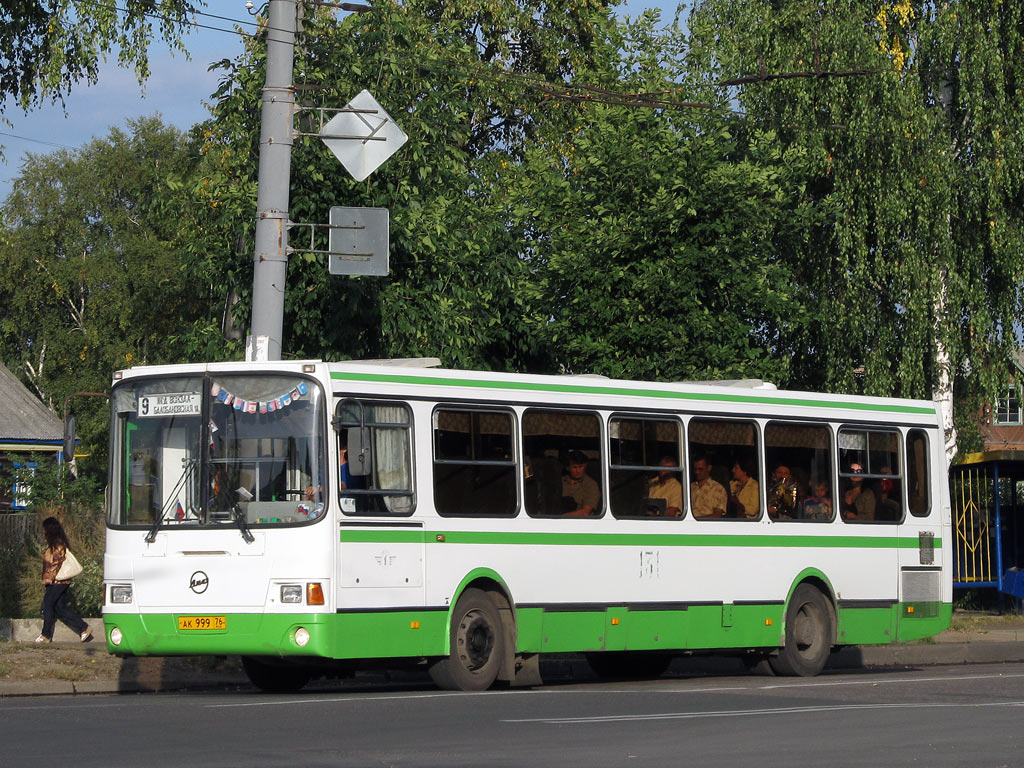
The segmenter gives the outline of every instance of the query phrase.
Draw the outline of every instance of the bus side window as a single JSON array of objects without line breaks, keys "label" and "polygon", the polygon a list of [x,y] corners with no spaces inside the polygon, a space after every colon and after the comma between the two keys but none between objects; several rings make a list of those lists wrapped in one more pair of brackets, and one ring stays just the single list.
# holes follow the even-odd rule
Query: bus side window
[{"label": "bus side window", "polygon": [[536,516],[596,517],[601,515],[603,508],[601,432],[601,421],[596,413],[575,411],[538,409],[531,408],[524,412],[522,419],[523,451],[530,459],[530,469],[536,480],[525,489],[527,513]]},{"label": "bus side window", "polygon": [[616,417],[609,421],[610,497],[612,515],[618,518],[681,518],[685,509],[681,460],[681,425],[678,421],[655,419],[647,417]]},{"label": "bus side window", "polygon": [[433,470],[434,502],[438,515],[513,516],[517,512],[516,464],[513,449],[513,418],[511,412],[470,409],[438,408],[433,415],[434,459]]},{"label": "bus side window", "polygon": [[688,424],[690,470],[689,498],[692,515],[697,518],[723,518],[752,520],[761,517],[761,494],[758,464],[758,433],[756,424],[749,421],[700,418],[693,418]]},{"label": "bus side window", "polygon": [[414,510],[416,501],[412,483],[411,413],[407,404],[398,402],[362,401],[350,398],[339,401],[333,426],[342,434],[350,427],[364,427],[369,429],[369,448],[371,452],[368,475],[354,477],[351,486],[340,490],[342,511],[347,514],[362,515],[410,515]]},{"label": "bus side window", "polygon": [[901,434],[897,431],[842,427],[838,434],[839,458],[839,500],[841,515],[844,520],[855,522],[877,522],[888,523],[899,522],[903,516],[903,484],[901,460]]},{"label": "bus side window", "polygon": [[912,515],[919,517],[924,517],[930,514],[930,489],[927,469],[928,465],[928,453],[929,447],[927,435],[923,430],[913,429],[907,435],[907,487],[909,502],[909,509]]},{"label": "bus side window", "polygon": [[793,423],[777,421],[768,423],[765,428],[765,449],[766,471],[772,474],[766,487],[768,515],[777,520],[814,521],[829,521],[833,519],[835,504],[832,482],[832,444],[830,429],[825,425]]}]

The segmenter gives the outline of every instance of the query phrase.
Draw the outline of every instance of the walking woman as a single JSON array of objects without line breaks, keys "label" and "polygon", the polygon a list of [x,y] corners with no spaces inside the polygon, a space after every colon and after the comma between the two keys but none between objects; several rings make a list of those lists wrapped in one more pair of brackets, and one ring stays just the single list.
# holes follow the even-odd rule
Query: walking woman
[{"label": "walking woman", "polygon": [[67,605],[68,592],[71,583],[70,579],[58,581],[56,577],[64,561],[70,545],[67,537],[59,520],[54,517],[48,517],[43,522],[43,530],[47,546],[43,555],[43,563],[42,582],[45,590],[42,605],[43,623],[41,635],[34,642],[39,643],[48,643],[52,641],[57,617],[79,635],[83,643],[92,641],[92,633],[87,623]]}]

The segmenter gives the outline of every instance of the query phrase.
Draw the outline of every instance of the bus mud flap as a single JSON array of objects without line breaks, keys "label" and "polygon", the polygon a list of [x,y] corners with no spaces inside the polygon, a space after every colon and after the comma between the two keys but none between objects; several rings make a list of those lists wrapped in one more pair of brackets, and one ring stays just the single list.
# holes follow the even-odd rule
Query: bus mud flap
[{"label": "bus mud flap", "polygon": [[539,670],[539,654],[517,654],[517,630],[513,613],[506,602],[502,599],[498,599],[499,609],[499,614],[501,618],[505,652],[498,678],[509,683],[511,687],[526,687],[544,685]]},{"label": "bus mud flap", "polygon": [[515,659],[515,674],[509,685],[513,687],[522,687],[543,686],[543,681],[540,673],[539,664],[540,655],[535,653],[519,655]]}]

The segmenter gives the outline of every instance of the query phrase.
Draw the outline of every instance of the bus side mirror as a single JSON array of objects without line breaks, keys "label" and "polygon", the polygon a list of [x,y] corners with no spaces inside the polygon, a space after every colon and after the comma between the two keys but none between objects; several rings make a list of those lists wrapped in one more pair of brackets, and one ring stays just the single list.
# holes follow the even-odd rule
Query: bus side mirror
[{"label": "bus side mirror", "polygon": [[366,427],[352,427],[347,430],[348,469],[351,476],[366,476],[371,474],[371,446],[370,429]]}]

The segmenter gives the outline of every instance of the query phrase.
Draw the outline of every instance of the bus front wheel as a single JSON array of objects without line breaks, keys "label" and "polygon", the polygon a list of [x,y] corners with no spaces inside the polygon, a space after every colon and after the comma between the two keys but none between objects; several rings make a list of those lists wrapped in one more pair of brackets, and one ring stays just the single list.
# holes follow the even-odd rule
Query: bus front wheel
[{"label": "bus front wheel", "polygon": [[785,645],[779,649],[778,654],[770,656],[768,660],[773,671],[778,675],[807,677],[816,675],[823,669],[831,649],[834,633],[831,605],[820,590],[808,584],[801,584],[794,592],[786,613]]},{"label": "bus front wheel", "polygon": [[450,652],[448,656],[435,662],[430,668],[430,676],[439,687],[450,690],[479,691],[489,688],[497,678],[504,654],[504,635],[498,608],[486,592],[473,588],[466,590],[457,602],[453,611],[450,630]]}]

